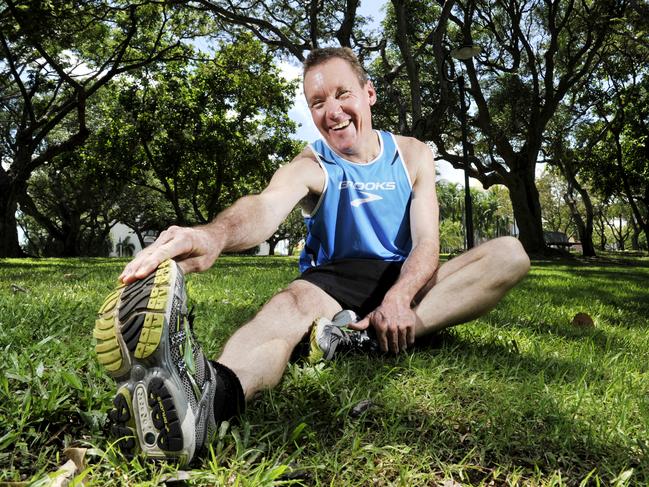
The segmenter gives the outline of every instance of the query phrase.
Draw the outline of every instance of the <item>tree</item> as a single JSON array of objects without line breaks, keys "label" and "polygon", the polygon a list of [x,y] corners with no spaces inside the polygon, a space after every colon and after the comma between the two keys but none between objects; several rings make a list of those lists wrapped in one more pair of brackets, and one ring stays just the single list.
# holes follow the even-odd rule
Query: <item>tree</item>
[{"label": "tree", "polygon": [[300,240],[304,239],[306,235],[306,228],[301,208],[297,207],[288,216],[283,223],[279,226],[277,230],[267,241],[269,245],[269,255],[274,255],[274,251],[277,244],[283,240],[288,240],[288,255],[292,255],[293,251]]},{"label": "tree", "polygon": [[126,236],[124,239],[120,238],[116,245],[116,249],[119,257],[132,257],[135,249],[135,245],[130,241],[131,236]]},{"label": "tree", "polygon": [[[626,200],[632,212],[632,218],[635,223],[645,233],[645,239],[649,241],[649,136],[649,83],[649,72],[645,72],[642,78],[633,77],[626,83],[616,80],[612,83],[613,102],[600,108],[600,114],[604,121],[609,135],[599,143],[599,149],[610,155],[598,168],[597,173],[592,172],[591,177],[607,196],[618,195]],[[645,58],[649,61],[649,49]],[[608,144],[607,148],[602,146]]]},{"label": "tree", "polygon": [[601,155],[593,150],[601,135],[597,135],[597,128],[588,123],[587,112],[575,108],[578,104],[573,96],[571,101],[561,106],[550,123],[545,137],[546,143],[545,147],[546,161],[549,165],[549,174],[565,206],[565,211],[569,214],[571,227],[576,228],[577,238],[581,243],[582,255],[591,257],[596,255],[593,241],[594,223],[594,207],[591,196],[583,180],[584,168],[594,163]]},{"label": "tree", "polygon": [[229,0],[203,0],[196,3],[222,21],[247,29],[268,45],[303,60],[305,50],[333,43],[354,47],[362,58],[380,52],[371,69],[379,89],[379,102],[374,113],[382,126],[436,144],[442,157],[463,170],[463,160],[458,154],[459,131],[457,94],[445,76],[449,49],[447,35],[455,46],[479,41],[484,50],[478,58],[464,62],[475,110],[469,116],[472,129],[469,172],[487,188],[498,183],[508,187],[522,242],[528,251],[542,251],[544,247],[538,192],[534,184],[535,168],[543,141],[542,134],[561,101],[576,84],[591,72],[608,37],[612,23],[626,13],[626,3],[609,0],[601,2],[580,2],[576,0],[549,0],[542,2],[519,0],[504,3],[473,0],[438,3],[430,1],[391,0],[384,26],[385,36],[377,43],[370,34],[358,32],[364,21],[356,16],[358,1],[310,2],[296,4],[282,0],[241,5]]},{"label": "tree", "polygon": [[[24,200],[21,206],[23,210],[22,223],[27,226],[25,233],[32,243],[31,250],[39,255],[68,257],[86,255],[104,255],[107,241],[111,228],[116,224],[114,203],[123,194],[124,182],[110,178],[110,173],[103,167],[87,160],[89,151],[80,150],[73,153],[66,153],[57,157],[49,164],[36,170],[30,179],[27,191],[30,197]],[[35,223],[47,232],[47,238],[37,238],[31,234],[34,230]],[[29,219],[33,219],[32,225],[25,222]],[[41,244],[35,245],[38,240]]]},{"label": "tree", "polygon": [[622,200],[612,200],[606,204],[605,211],[602,216],[604,222],[608,228],[608,234],[615,240],[616,244],[617,250],[625,250],[627,241],[633,228],[630,222],[633,217],[630,207]]},{"label": "tree", "polygon": [[327,45],[336,44],[347,47],[358,46],[362,56],[368,51],[378,50],[373,34],[364,28],[368,20],[356,12],[361,0],[343,0],[295,2],[288,0],[267,0],[263,2],[243,3],[231,0],[197,0],[187,2],[191,5],[209,12],[221,23],[234,31],[238,31],[242,28],[253,34],[256,38],[274,50],[281,50],[296,58],[300,62],[304,61],[304,51]]},{"label": "tree", "polygon": [[567,191],[567,184],[555,168],[553,171],[551,167],[547,167],[545,171],[537,178],[537,186],[539,194],[545,231],[565,233],[569,236],[575,236],[574,221],[571,213],[564,200],[564,196]]},{"label": "tree", "polygon": [[[476,241],[484,240],[506,235],[510,235],[514,220],[508,195],[506,190],[499,186],[495,186],[485,191],[474,188],[470,188],[474,208],[475,232]],[[442,180],[437,182],[437,193],[440,210],[440,224],[447,222],[444,227],[440,226],[441,239],[443,243],[442,248],[450,252],[463,247],[463,234],[465,212],[464,207],[464,189],[458,184]],[[458,231],[460,236],[460,244],[457,243]]]},{"label": "tree", "polygon": [[[379,68],[385,77],[393,77],[403,88],[393,99],[399,99],[398,112],[404,114],[413,135],[434,141],[442,157],[460,169],[466,169],[487,188],[500,183],[508,188],[522,243],[528,252],[542,251],[544,246],[538,190],[535,185],[535,169],[543,142],[543,133],[562,99],[594,68],[615,19],[624,13],[624,4],[611,2],[546,1],[542,3],[520,0],[503,3],[475,1],[445,2],[437,21],[424,28],[419,24],[429,17],[410,14],[420,5],[404,0],[394,0],[395,40],[386,49]],[[479,56],[462,62],[475,108],[467,114],[471,128],[469,153],[471,163],[467,169],[457,150],[460,132],[453,85],[446,78],[449,49],[444,33],[454,46],[478,43],[483,49]],[[429,82],[419,72],[418,66],[424,64],[435,69],[438,78]],[[402,22],[404,15],[414,19],[412,23]],[[418,32],[429,32],[425,38]],[[444,116],[450,109],[453,116]]]},{"label": "tree", "polygon": [[[22,255],[18,242],[15,216],[18,204],[27,199],[27,188],[30,177],[36,170],[55,157],[79,147],[89,135],[86,117],[87,101],[116,77],[153,63],[180,58],[190,49],[181,42],[195,35],[198,27],[194,13],[173,3],[146,1],[136,3],[119,0],[110,2],[79,2],[68,0],[53,2],[26,0],[6,0],[0,7],[0,100],[0,142],[2,149],[0,172],[0,257]],[[28,202],[22,210],[27,213],[31,206]]]},{"label": "tree", "polygon": [[197,63],[173,63],[138,80],[129,81],[121,86],[119,101],[113,112],[115,122],[104,134],[107,156],[115,159],[115,164],[129,169],[126,177],[133,184],[161,194],[171,204],[178,224],[206,223],[215,217],[218,212],[242,195],[261,190],[279,164],[297,154],[298,144],[289,137],[295,127],[287,116],[295,86],[281,78],[273,58],[260,43],[247,36],[240,36],[236,42],[221,46],[212,59]]},{"label": "tree", "polygon": [[145,234],[150,233],[156,235],[176,221],[176,216],[170,203],[159,192],[129,183],[125,185],[121,197],[113,200],[114,218],[130,228],[135,234],[142,248],[146,247]]},{"label": "tree", "polygon": [[494,238],[501,236],[510,235],[514,221],[511,205],[508,195],[507,190],[499,186],[494,186],[485,191],[472,187],[471,191],[473,206],[475,240],[479,242]]},{"label": "tree", "polygon": [[[593,216],[596,212],[585,190],[579,187],[586,181],[604,202],[620,197],[626,200],[633,213],[634,234],[643,230],[646,238],[649,228],[647,213],[649,202],[649,166],[647,160],[649,155],[646,140],[649,105],[647,70],[649,60],[648,35],[646,27],[646,15],[649,11],[645,5],[645,13],[641,12],[640,7],[628,11],[627,16],[618,20],[613,26],[606,51],[593,74],[563,111],[572,113],[574,130],[560,130],[555,137],[555,153],[560,155],[555,162],[569,182],[580,194],[586,211],[586,234],[593,225]],[[602,247],[605,236],[601,210],[597,210],[600,221],[598,233]],[[576,217],[576,222],[579,228],[584,224]],[[571,143],[575,148],[564,148]]]},{"label": "tree", "polygon": [[463,250],[464,246],[464,231],[461,222],[448,220],[442,220],[440,224],[440,248],[443,253],[454,253]]},{"label": "tree", "polygon": [[464,190],[458,183],[453,183],[443,180],[437,181],[436,189],[439,207],[440,221],[448,220],[461,222],[463,218],[464,206]]},{"label": "tree", "polygon": [[[111,142],[105,137],[106,131],[119,122],[111,118],[117,97],[117,91],[109,86],[90,100],[87,106],[87,123],[92,132],[80,148],[60,155],[34,172],[28,184],[26,197],[21,200],[21,225],[29,227],[24,231],[29,239],[28,252],[43,255],[61,256],[102,255],[106,253],[103,243],[116,222],[122,222],[134,230],[142,247],[145,246],[143,231],[160,231],[175,221],[170,205],[157,193],[128,184],[126,178],[129,168],[107,155],[106,145]],[[42,233],[41,229],[47,233],[46,238],[36,238]]]}]

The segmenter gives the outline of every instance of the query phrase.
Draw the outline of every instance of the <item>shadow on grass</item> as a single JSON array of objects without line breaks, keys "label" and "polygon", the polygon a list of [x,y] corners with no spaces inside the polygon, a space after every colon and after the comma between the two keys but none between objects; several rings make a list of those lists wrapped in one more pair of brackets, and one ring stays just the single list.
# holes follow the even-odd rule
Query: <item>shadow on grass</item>
[{"label": "shadow on grass", "polygon": [[[539,470],[544,476],[559,470],[568,485],[575,485],[595,469],[602,480],[609,482],[624,469],[636,469],[633,479],[640,485],[649,480],[648,458],[638,442],[613,430],[607,431],[604,426],[606,419],[600,423],[592,416],[599,410],[581,412],[579,403],[574,407],[554,395],[548,384],[595,383],[605,380],[604,374],[588,365],[554,357],[539,359],[516,353],[502,345],[494,343],[482,344],[459,338],[450,333],[419,348],[416,353],[397,357],[348,357],[327,365],[314,380],[290,380],[281,387],[279,392],[265,394],[252,405],[249,418],[263,430],[282,426],[287,434],[301,422],[307,423],[310,434],[305,441],[315,444],[308,451],[333,452],[344,458],[350,481],[362,481],[352,472],[381,464],[387,482],[399,481],[399,467],[391,471],[388,464],[395,456],[394,451],[405,450],[402,460],[411,469],[437,469],[430,462],[474,466],[468,470],[472,484],[488,480],[494,470],[520,466],[529,477]],[[428,362],[432,370],[446,370],[434,379],[424,376],[433,397],[429,398],[426,389],[414,391],[410,379],[417,376]],[[374,405],[358,417],[350,416],[351,402],[371,398]],[[341,472],[324,471],[321,480],[326,483]],[[480,378],[475,382],[467,380],[471,375]],[[301,460],[308,464],[311,459],[305,456]],[[281,393],[282,399],[269,397]]]},{"label": "shadow on grass", "polygon": [[614,253],[610,254],[601,254],[596,257],[586,257],[574,255],[565,255],[554,257],[538,257],[532,256],[531,259],[534,266],[553,266],[560,265],[580,267],[581,266],[614,267],[634,267],[649,268],[649,254],[643,253],[637,253],[617,254]]}]

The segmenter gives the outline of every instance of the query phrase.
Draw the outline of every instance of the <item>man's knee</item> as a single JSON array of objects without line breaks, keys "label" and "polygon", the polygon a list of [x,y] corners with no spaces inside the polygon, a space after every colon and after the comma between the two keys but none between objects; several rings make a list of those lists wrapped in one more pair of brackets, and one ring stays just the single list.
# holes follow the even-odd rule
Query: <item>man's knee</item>
[{"label": "man's knee", "polygon": [[267,327],[280,326],[282,330],[289,331],[304,332],[304,327],[309,325],[316,317],[332,315],[337,311],[334,307],[339,305],[323,291],[308,282],[299,280],[293,282],[274,296],[265,304],[252,321]]},{"label": "man's knee", "polygon": [[514,284],[522,279],[528,272],[530,268],[530,260],[521,243],[517,238],[507,236],[498,238],[492,241],[493,249],[493,253],[492,257],[498,269]]},{"label": "man's knee", "polygon": [[305,281],[298,280],[293,282],[273,298],[280,300],[280,305],[285,307],[297,316],[310,320],[315,319],[315,315],[319,315],[319,310],[323,307],[321,303],[323,297],[319,289],[313,289],[315,286]]}]

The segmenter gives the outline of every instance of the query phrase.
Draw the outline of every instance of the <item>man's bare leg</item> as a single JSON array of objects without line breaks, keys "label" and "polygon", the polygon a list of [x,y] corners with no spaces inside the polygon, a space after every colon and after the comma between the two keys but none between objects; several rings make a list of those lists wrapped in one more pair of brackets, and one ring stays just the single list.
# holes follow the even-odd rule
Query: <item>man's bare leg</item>
[{"label": "man's bare leg", "polygon": [[315,319],[322,316],[330,318],[341,309],[340,305],[324,291],[309,282],[299,280],[292,283],[263,306],[254,318],[236,331],[228,341],[218,361],[232,370],[240,380],[246,399],[250,398],[259,390],[275,386],[280,381],[295,346],[308,331],[310,326]]},{"label": "man's bare leg", "polygon": [[443,264],[420,293],[417,300],[419,304],[414,308],[418,318],[416,336],[420,336],[475,319],[492,309],[508,291],[526,275],[530,267],[530,261],[519,241],[512,237],[502,237],[487,242]]}]

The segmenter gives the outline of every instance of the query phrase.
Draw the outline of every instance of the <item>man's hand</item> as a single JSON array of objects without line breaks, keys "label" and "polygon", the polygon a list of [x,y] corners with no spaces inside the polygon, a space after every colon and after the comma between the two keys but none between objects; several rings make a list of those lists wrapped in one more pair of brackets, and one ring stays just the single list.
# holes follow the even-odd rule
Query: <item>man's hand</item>
[{"label": "man's hand", "polygon": [[349,325],[349,328],[360,330],[367,329],[370,325],[374,326],[381,349],[385,352],[390,351],[396,353],[407,350],[408,346],[413,346],[415,339],[415,332],[416,316],[409,303],[405,300],[385,299],[382,304],[363,319],[356,323]]},{"label": "man's hand", "polygon": [[125,268],[119,278],[125,285],[145,277],[152,273],[163,261],[172,258],[176,260],[181,268],[186,273],[207,270],[215,261],[219,253],[216,242],[205,227],[199,227],[191,228],[173,226],[162,232],[154,243],[140,252]]}]

